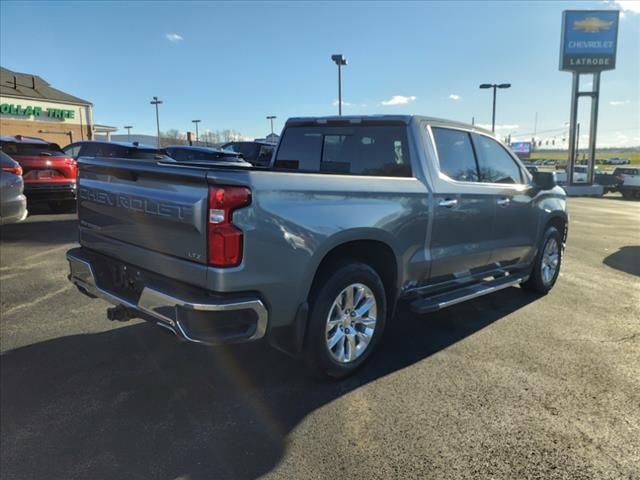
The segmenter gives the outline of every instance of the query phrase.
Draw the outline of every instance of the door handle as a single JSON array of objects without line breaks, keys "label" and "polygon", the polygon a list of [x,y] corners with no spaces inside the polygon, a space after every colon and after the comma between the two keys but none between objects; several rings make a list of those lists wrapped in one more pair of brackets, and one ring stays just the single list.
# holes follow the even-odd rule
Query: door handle
[{"label": "door handle", "polygon": [[441,200],[440,200],[438,205],[442,207],[449,208],[451,208],[458,205],[458,200],[456,199],[443,199]]},{"label": "door handle", "polygon": [[497,205],[501,206],[505,206],[509,205],[511,200],[508,198],[501,198],[496,201]]}]

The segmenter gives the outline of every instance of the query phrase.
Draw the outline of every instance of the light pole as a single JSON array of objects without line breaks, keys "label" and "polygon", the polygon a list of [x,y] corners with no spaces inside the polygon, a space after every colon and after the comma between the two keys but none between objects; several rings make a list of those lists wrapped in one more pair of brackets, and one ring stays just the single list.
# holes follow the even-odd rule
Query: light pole
[{"label": "light pole", "polygon": [[196,134],[196,142],[198,142],[199,138],[198,125],[201,121],[202,120],[192,120],[192,124],[193,122],[195,124]]},{"label": "light pole", "polygon": [[335,54],[330,57],[336,64],[338,68],[338,100],[339,116],[341,116],[342,104],[342,94],[341,67],[347,65],[347,61],[342,54]]},{"label": "light pole", "polygon": [[127,131],[127,141],[130,142],[130,132],[133,127],[134,126],[124,126],[124,127]]},{"label": "light pole", "polygon": [[277,117],[273,115],[272,115],[265,117],[270,121],[271,131],[271,136],[273,140],[274,132],[273,122]]},{"label": "light pole", "polygon": [[159,149],[161,147],[160,140],[159,114],[158,105],[164,103],[160,100],[159,100],[157,96],[154,96],[152,102],[151,100],[150,104],[155,105],[156,114],[157,132],[157,145]]},{"label": "light pole", "polygon": [[496,103],[496,91],[498,88],[503,89],[510,88],[512,84],[505,83],[501,84],[482,84],[478,87],[481,89],[486,89],[493,88],[493,98],[492,121],[492,132],[496,133],[495,132],[495,125]]}]

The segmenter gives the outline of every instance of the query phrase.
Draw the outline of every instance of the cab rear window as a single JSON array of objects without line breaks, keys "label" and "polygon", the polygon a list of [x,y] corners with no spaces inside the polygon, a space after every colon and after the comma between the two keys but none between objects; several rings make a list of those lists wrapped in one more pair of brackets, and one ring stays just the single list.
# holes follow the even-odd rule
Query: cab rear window
[{"label": "cab rear window", "polygon": [[408,142],[405,126],[367,126],[355,127],[312,126],[288,127],[284,132],[274,165],[275,170],[284,170],[319,173],[348,174],[376,176],[408,177],[412,175],[410,163]]}]

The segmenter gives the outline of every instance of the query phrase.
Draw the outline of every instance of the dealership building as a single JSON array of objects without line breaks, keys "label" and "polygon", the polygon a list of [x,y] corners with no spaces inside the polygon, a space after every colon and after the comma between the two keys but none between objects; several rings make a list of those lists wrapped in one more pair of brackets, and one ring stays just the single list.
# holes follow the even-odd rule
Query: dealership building
[{"label": "dealership building", "polygon": [[34,74],[20,73],[0,67],[0,135],[7,136],[20,135],[44,138],[63,146],[74,141],[94,139],[96,133],[106,133],[114,130],[113,127],[96,126],[93,119],[93,107],[92,103],[54,88],[42,78]]}]

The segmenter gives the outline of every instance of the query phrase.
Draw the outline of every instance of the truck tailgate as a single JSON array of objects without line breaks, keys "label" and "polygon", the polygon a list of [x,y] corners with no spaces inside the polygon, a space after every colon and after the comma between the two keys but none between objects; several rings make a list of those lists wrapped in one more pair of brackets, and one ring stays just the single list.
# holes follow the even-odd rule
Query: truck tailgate
[{"label": "truck tailgate", "polygon": [[[150,161],[106,158],[82,158],[79,163],[78,199],[78,214],[80,226],[80,240],[83,244],[83,236],[93,239],[91,249],[100,250],[100,245],[110,245],[107,254],[122,249],[137,247],[171,257],[205,265],[207,259],[206,220],[208,188],[204,169],[162,165]],[[95,242],[96,237],[104,242]]]}]

